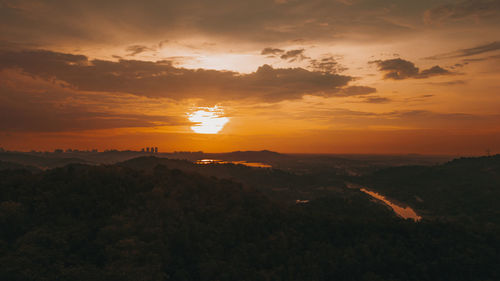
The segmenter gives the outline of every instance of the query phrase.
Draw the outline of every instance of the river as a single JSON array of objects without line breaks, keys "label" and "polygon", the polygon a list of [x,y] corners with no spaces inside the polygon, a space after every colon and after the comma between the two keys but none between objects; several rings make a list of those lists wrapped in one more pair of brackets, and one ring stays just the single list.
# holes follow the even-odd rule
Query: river
[{"label": "river", "polygon": [[229,161],[214,159],[200,159],[202,160],[197,160],[196,159],[195,164],[228,164],[228,163],[244,165],[249,167],[268,168],[272,168],[272,166],[268,164],[257,162],[237,161]]},{"label": "river", "polygon": [[397,205],[390,201],[382,195],[378,193],[371,191],[368,190],[364,188],[360,188],[361,191],[383,202],[390,207],[391,207],[394,212],[399,216],[405,219],[412,219],[415,221],[420,221],[422,217],[418,215],[412,208],[408,207],[402,207]]}]

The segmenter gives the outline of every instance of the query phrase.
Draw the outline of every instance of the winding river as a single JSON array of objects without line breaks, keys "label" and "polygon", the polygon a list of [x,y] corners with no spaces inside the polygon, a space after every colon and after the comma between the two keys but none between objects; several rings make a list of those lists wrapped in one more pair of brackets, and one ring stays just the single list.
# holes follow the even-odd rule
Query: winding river
[{"label": "winding river", "polygon": [[380,194],[372,191],[370,191],[364,188],[360,188],[361,191],[369,195],[374,198],[383,202],[390,207],[391,207],[394,212],[399,216],[405,219],[412,219],[415,221],[419,221],[421,220],[421,216],[417,215],[417,214],[412,208],[408,207],[404,207],[404,208],[393,203]]}]

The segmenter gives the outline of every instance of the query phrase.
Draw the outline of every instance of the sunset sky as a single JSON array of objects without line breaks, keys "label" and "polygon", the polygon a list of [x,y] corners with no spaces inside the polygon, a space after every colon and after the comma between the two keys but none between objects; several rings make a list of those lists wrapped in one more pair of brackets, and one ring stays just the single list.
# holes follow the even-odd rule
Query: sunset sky
[{"label": "sunset sky", "polygon": [[443,1],[439,0],[404,1],[400,0],[299,0],[123,1],[0,0],[0,147],[16,150],[51,150],[55,148],[102,149],[139,149],[146,146],[158,146],[160,151],[199,150],[210,152],[267,149],[282,152],[320,153],[382,153],[471,154],[500,153],[500,0]]}]

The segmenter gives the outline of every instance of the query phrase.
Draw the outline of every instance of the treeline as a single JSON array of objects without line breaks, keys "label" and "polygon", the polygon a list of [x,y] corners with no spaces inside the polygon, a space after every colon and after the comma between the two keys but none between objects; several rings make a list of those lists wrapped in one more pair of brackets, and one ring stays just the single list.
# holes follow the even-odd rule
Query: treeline
[{"label": "treeline", "polygon": [[71,165],[35,174],[24,170],[0,171],[0,280],[226,280],[498,280],[500,276],[500,242],[496,234],[486,231],[480,232],[449,223],[426,221],[415,223],[397,218],[386,208],[358,192],[339,193],[314,200],[308,204],[290,205],[271,199],[259,191],[234,182],[168,168],[160,164],[148,171],[121,166],[100,166]]},{"label": "treeline", "polygon": [[239,164],[226,163],[224,164],[204,164],[198,165],[186,160],[159,158],[150,156],[131,159],[117,164],[117,165],[143,171],[151,171],[158,165],[163,165],[174,169],[178,169],[190,173],[198,173],[206,176],[232,180],[241,183],[245,186],[257,189],[262,192],[271,197],[282,201],[293,202],[298,199],[311,199],[326,196],[324,195],[332,192],[324,189],[330,187],[341,188],[345,186],[344,182],[342,177],[332,173],[331,171],[314,173],[300,174],[273,168],[254,168]]}]

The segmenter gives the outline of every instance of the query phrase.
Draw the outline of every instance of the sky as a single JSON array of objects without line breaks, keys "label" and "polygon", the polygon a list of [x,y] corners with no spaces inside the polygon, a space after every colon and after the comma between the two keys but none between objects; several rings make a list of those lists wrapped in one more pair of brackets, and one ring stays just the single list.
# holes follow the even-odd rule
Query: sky
[{"label": "sky", "polygon": [[500,0],[445,1],[441,0],[259,0],[245,1],[211,0],[162,1],[158,0],[129,1],[0,0],[0,147],[13,150],[92,149],[137,149],[155,145],[162,151],[196,151],[217,152],[266,149],[288,153],[338,153],[483,155],[487,151],[500,153]]}]

